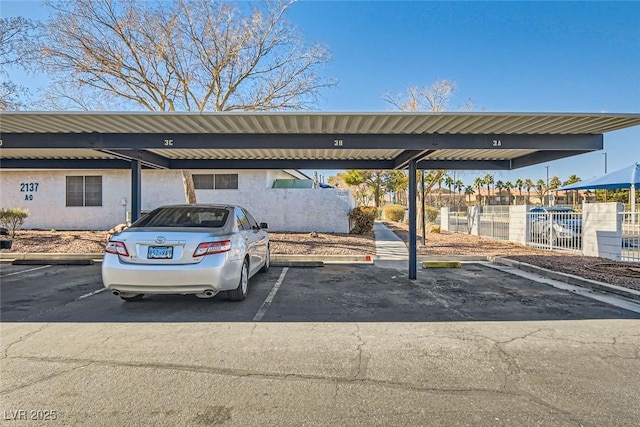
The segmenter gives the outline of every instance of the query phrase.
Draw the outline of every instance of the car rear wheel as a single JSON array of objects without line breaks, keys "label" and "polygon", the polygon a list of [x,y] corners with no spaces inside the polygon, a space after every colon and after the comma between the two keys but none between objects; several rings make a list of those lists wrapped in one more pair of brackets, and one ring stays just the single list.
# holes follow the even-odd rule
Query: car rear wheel
[{"label": "car rear wheel", "polygon": [[265,262],[260,272],[267,273],[270,267],[270,250],[268,246],[267,248],[265,258]]},{"label": "car rear wheel", "polygon": [[135,294],[137,295],[130,296],[126,296],[120,295],[121,299],[122,299],[125,301],[137,301],[141,300],[144,296],[144,294]]},{"label": "car rear wheel", "polygon": [[234,301],[241,301],[245,299],[247,295],[248,287],[248,263],[246,259],[245,259],[242,266],[241,271],[238,287],[233,290],[227,291],[227,296],[229,300]]}]

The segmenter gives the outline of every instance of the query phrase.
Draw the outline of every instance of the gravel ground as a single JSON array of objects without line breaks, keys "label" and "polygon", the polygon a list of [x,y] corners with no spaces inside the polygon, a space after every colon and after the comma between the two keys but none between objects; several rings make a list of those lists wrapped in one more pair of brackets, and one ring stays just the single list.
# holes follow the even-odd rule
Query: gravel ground
[{"label": "gravel ground", "polygon": [[[636,264],[617,262],[602,258],[581,256],[558,252],[533,249],[519,244],[462,234],[445,232],[429,234],[426,239],[426,247],[419,247],[419,255],[473,255],[500,256],[557,271],[621,286],[633,289],[640,290],[640,266]],[[375,254],[375,242],[373,233],[362,235],[318,233],[315,238],[308,233],[284,233],[270,232],[272,254],[360,255],[365,254]],[[11,250],[2,250],[2,252],[51,253],[102,253],[108,236],[106,231],[60,231],[22,230],[17,233]],[[408,225],[403,223],[384,223],[407,243],[408,241]]]},{"label": "gravel ground", "polygon": [[[350,255],[375,254],[375,242],[373,232],[365,235],[317,233],[314,238],[308,233],[287,233],[269,232],[272,254],[305,254],[328,255]],[[108,238],[108,233],[104,231],[56,231],[34,230],[20,230],[13,241],[12,250],[2,250],[2,253],[12,252],[17,253],[102,253]]]}]

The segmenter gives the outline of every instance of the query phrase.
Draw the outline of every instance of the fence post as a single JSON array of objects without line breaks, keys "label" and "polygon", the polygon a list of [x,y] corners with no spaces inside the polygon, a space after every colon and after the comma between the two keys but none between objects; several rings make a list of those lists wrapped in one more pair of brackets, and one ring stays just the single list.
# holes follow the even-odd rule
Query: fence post
[{"label": "fence post", "polygon": [[623,203],[611,202],[613,203],[589,203],[583,204],[583,223],[582,227],[583,249],[584,256],[592,256],[601,257],[618,261],[621,259],[622,251],[622,219],[620,214],[623,210]]},{"label": "fence post", "polygon": [[514,205],[509,207],[509,241],[510,241],[526,245],[530,234],[530,230],[529,211],[531,207],[528,205]]},{"label": "fence post", "polygon": [[449,207],[441,207],[440,214],[440,225],[441,231],[450,231],[450,227],[449,222],[450,224],[449,211]]}]

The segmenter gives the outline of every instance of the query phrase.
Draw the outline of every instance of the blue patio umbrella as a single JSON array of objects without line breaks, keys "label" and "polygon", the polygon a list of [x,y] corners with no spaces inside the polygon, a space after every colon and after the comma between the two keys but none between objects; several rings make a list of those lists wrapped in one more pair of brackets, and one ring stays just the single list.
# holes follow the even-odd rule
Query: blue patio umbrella
[{"label": "blue patio umbrella", "polygon": [[640,187],[640,163],[637,162],[629,166],[609,173],[602,176],[583,181],[556,189],[560,190],[602,189],[630,189],[630,202],[632,212],[635,212],[635,189]]}]

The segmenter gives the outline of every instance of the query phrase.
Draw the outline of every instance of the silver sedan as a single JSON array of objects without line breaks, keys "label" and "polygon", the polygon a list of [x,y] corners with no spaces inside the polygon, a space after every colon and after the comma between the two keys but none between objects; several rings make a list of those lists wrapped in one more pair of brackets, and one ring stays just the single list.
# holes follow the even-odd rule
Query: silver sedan
[{"label": "silver sedan", "polygon": [[270,262],[267,223],[258,223],[248,211],[240,206],[195,204],[162,206],[152,211],[126,229],[113,236],[107,244],[102,265],[102,280],[106,289],[128,301],[141,299],[146,294],[193,294],[202,298],[210,298],[224,291],[230,300],[237,301],[246,299],[249,279],[259,271],[268,271]]}]

